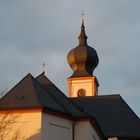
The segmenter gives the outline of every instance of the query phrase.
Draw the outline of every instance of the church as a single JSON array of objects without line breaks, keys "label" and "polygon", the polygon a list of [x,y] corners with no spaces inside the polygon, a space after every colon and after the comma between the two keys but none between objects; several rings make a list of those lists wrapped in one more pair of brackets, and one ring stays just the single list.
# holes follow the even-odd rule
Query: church
[{"label": "church", "polygon": [[81,30],[80,34],[78,38],[79,42],[78,46],[73,49],[68,53],[67,58],[69,64],[73,71],[73,73],[68,79],[68,97],[46,77],[44,72],[36,77],[34,77],[29,73],[18,83],[4,96],[0,100],[0,140],[140,140],[140,119],[127,104],[120,95],[99,95],[98,91],[99,83],[95,75],[93,75],[94,69],[98,66],[99,60],[98,54],[95,49],[89,46],[88,47],[87,38],[85,31],[84,20],[81,26]]}]

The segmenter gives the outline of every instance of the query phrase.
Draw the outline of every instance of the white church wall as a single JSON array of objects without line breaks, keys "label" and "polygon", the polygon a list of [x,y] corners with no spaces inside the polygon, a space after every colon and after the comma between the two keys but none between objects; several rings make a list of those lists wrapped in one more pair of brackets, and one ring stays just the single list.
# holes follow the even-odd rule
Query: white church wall
[{"label": "white church wall", "polygon": [[90,122],[89,126],[90,124],[90,137],[91,139],[89,140],[100,140],[100,138],[98,134],[93,126],[93,124],[92,126]]},{"label": "white church wall", "polygon": [[116,137],[111,137],[113,138],[108,138],[108,140],[118,140],[118,138]]},{"label": "white church wall", "polygon": [[[47,113],[42,113],[42,111],[38,109],[33,109],[31,110],[9,111],[8,110],[8,115],[7,119],[12,116],[17,116],[17,118],[12,121],[12,125],[10,128],[9,127],[5,133],[6,135],[8,131],[8,135],[4,138],[4,140],[8,140],[17,134],[18,140],[25,140],[23,139],[30,140],[72,140],[73,136],[73,130],[74,130],[75,140],[100,140],[98,135],[95,130],[92,126],[89,121],[76,121],[75,124],[73,125],[74,122],[71,120],[54,115],[46,114]],[[6,112],[0,112],[0,118],[2,118],[5,116]],[[0,135],[2,134],[1,132]],[[74,129],[73,128],[74,125]]]},{"label": "white church wall", "polygon": [[79,89],[83,89],[85,92],[85,96],[93,96],[97,95],[98,90],[97,81],[96,83],[96,78],[95,76],[91,77],[93,76],[89,77],[85,77],[73,78],[68,78],[68,96],[71,97],[77,97],[78,95],[78,91]]},{"label": "white church wall", "polygon": [[[1,130],[0,136],[1,138],[4,137],[3,139],[6,140],[12,139],[25,140],[40,140],[40,136],[41,120],[41,110],[37,109],[38,110],[22,110],[10,111],[6,111],[0,112],[0,119],[3,119],[5,116],[5,119],[2,125],[2,121],[0,125],[3,126],[8,122],[7,128],[6,126],[4,130]],[[2,136],[3,135],[5,136]]]},{"label": "white church wall", "polygon": [[79,121],[75,123],[75,140],[100,140],[100,138],[95,130],[89,121]]},{"label": "white church wall", "polygon": [[72,140],[72,125],[73,121],[66,119],[65,119],[61,117],[56,116],[44,113],[42,115],[42,124],[41,133],[42,131],[41,136],[41,140],[47,140],[45,139],[52,140]]},{"label": "white church wall", "polygon": [[82,90],[83,88],[86,92],[87,93],[89,94],[85,96],[89,96],[93,95],[91,94],[93,90],[93,81],[92,83],[93,79],[92,78],[86,79],[88,78],[83,78],[77,79],[79,78],[72,78],[74,79],[69,79],[69,85],[70,87],[69,88],[70,92],[69,90],[70,97],[77,97],[77,92],[82,86]]}]

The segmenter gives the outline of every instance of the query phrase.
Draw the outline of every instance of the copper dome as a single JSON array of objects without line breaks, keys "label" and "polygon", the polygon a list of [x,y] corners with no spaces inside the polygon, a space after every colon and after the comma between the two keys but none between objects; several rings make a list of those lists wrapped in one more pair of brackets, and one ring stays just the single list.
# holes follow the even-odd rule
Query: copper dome
[{"label": "copper dome", "polygon": [[79,40],[79,45],[75,48],[70,51],[67,56],[67,59],[69,64],[73,71],[73,75],[70,77],[83,77],[92,76],[94,70],[97,66],[99,62],[98,56],[96,50],[93,48],[87,45],[87,37],[85,33],[84,21],[83,23],[82,21],[81,32],[78,38]]}]

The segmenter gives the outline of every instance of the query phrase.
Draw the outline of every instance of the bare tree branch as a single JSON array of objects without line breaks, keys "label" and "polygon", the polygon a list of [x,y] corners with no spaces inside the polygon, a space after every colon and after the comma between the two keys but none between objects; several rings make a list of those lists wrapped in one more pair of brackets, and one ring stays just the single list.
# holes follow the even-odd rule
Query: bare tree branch
[{"label": "bare tree branch", "polygon": [[[0,140],[6,140],[4,139],[8,140],[6,139],[12,140],[22,140],[25,138],[21,137],[20,129],[19,128],[15,128],[17,127],[16,125],[18,122],[18,118],[21,116],[13,114],[9,112],[4,113],[6,114],[0,114]],[[11,135],[9,136],[9,135],[11,131],[12,130],[14,130],[15,131],[12,137],[11,136]],[[8,137],[9,137],[11,138],[9,139]]]}]

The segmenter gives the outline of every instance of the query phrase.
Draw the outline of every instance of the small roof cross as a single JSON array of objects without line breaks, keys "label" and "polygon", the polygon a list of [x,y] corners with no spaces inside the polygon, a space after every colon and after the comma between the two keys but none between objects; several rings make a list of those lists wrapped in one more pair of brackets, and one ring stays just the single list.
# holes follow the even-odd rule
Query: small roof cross
[{"label": "small roof cross", "polygon": [[44,61],[42,65],[43,70],[43,74],[45,71],[46,63]]}]

